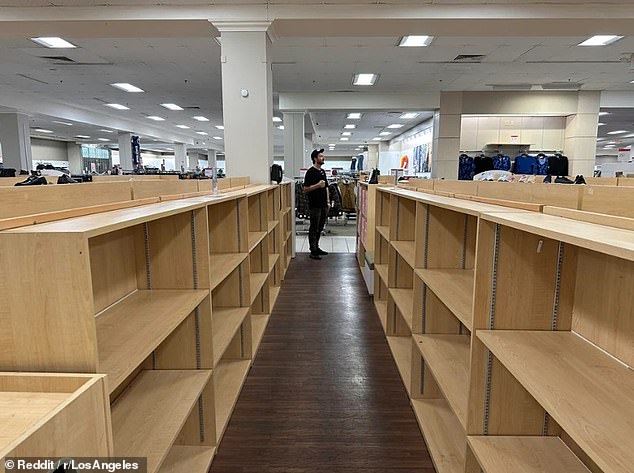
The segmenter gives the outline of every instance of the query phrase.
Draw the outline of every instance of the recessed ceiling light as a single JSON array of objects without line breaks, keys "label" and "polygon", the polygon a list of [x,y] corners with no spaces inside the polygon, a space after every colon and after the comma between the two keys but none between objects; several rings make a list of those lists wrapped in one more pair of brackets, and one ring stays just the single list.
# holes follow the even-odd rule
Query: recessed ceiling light
[{"label": "recessed ceiling light", "polygon": [[106,142],[110,141],[109,139],[105,138],[98,138],[98,141]]},{"label": "recessed ceiling light", "polygon": [[430,45],[433,39],[433,36],[419,35],[411,35],[407,36],[403,36],[400,40],[398,46],[401,47],[425,47]]},{"label": "recessed ceiling light", "polygon": [[629,134],[631,135],[626,135],[621,138],[634,138],[634,134]]},{"label": "recessed ceiling light", "polygon": [[285,129],[284,125],[281,125],[277,127],[278,129],[283,130]]},{"label": "recessed ceiling light", "polygon": [[389,129],[398,129],[403,127],[405,125],[401,124],[392,124],[386,127]]},{"label": "recessed ceiling light", "polygon": [[147,118],[154,121],[164,121],[166,120],[162,117],[158,116],[148,116]]},{"label": "recessed ceiling light", "polygon": [[344,127],[344,129],[356,129],[356,125],[354,124],[346,124]]},{"label": "recessed ceiling light", "polygon": [[362,115],[361,113],[356,113],[357,112],[353,113],[348,113],[347,118],[348,119],[361,119]]},{"label": "recessed ceiling light", "polygon": [[224,130],[224,126],[222,125],[216,125],[215,127],[220,130]]},{"label": "recessed ceiling light", "polygon": [[375,137],[373,138],[372,139],[372,140],[377,141],[379,141],[383,139],[380,137]]},{"label": "recessed ceiling light", "polygon": [[610,115],[610,112],[598,112],[600,113],[597,115],[602,116]]},{"label": "recessed ceiling light", "polygon": [[126,106],[120,104],[114,103],[110,103],[108,104],[104,104],[108,107],[118,110],[130,110],[130,108]]},{"label": "recessed ceiling light", "polygon": [[336,144],[330,144],[327,146],[332,147],[336,146]]},{"label": "recessed ceiling light", "polygon": [[38,37],[34,38],[31,38],[31,40],[39,44],[48,48],[61,49],[70,49],[77,48],[77,46],[59,37]]},{"label": "recessed ceiling light", "polygon": [[36,132],[48,134],[53,133],[53,131],[46,129],[36,128],[38,129],[35,129]]},{"label": "recessed ceiling light", "polygon": [[634,80],[633,80],[631,81],[629,82],[633,84],[634,84]]},{"label": "recessed ceiling light", "polygon": [[341,135],[344,136],[350,136],[353,134],[350,132],[342,132]]},{"label": "recessed ceiling light", "polygon": [[343,137],[339,139],[341,140],[339,141],[349,141],[349,138],[345,137]]},{"label": "recessed ceiling light", "polygon": [[201,122],[209,122],[209,119],[203,116],[194,116],[193,119],[198,121]]},{"label": "recessed ceiling light", "polygon": [[212,137],[216,140],[222,140],[222,137],[216,136]]},{"label": "recessed ceiling light", "polygon": [[69,126],[73,126],[73,124],[68,122],[58,121],[52,121],[52,123],[60,124],[62,125]]},{"label": "recessed ceiling light", "polygon": [[383,131],[384,132],[380,132],[379,135],[382,136],[387,136],[392,134],[391,132]]},{"label": "recessed ceiling light", "polygon": [[183,108],[175,104],[171,103],[165,103],[161,104],[161,106],[167,109],[174,111],[182,111],[183,109]]},{"label": "recessed ceiling light", "polygon": [[614,135],[628,133],[628,131],[626,130],[615,130],[617,131],[613,131],[606,133],[609,135]]},{"label": "recessed ceiling light", "polygon": [[274,123],[275,122],[282,122],[282,119],[279,117],[275,116],[274,115],[272,119]]},{"label": "recessed ceiling light", "polygon": [[198,131],[200,132],[196,132],[197,134],[205,136],[208,136],[208,133],[203,131]]},{"label": "recessed ceiling light", "polygon": [[114,133],[114,131],[106,129],[100,129],[99,131],[107,133]]},{"label": "recessed ceiling light", "polygon": [[111,85],[111,86],[129,93],[140,93],[144,92],[144,90],[140,88],[129,83],[114,83],[109,85]]},{"label": "recessed ceiling light", "polygon": [[76,135],[76,138],[83,139],[90,139],[90,136],[84,135]]},{"label": "recessed ceiling light", "polygon": [[604,126],[606,124],[601,122],[600,122],[596,125],[600,126]]},{"label": "recessed ceiling light", "polygon": [[182,125],[183,124],[179,125],[176,125],[177,128],[184,129],[190,129],[190,127],[186,125]]},{"label": "recessed ceiling light", "polygon": [[378,78],[378,74],[368,73],[360,73],[358,74],[354,74],[353,79],[353,85],[358,86],[374,86]]},{"label": "recessed ceiling light", "polygon": [[419,116],[419,113],[411,112],[407,113],[405,113],[398,118],[402,119],[407,120],[413,119]]},{"label": "recessed ceiling light", "polygon": [[579,46],[604,46],[612,44],[617,41],[623,38],[623,36],[611,35],[596,35],[591,37],[579,44]]}]

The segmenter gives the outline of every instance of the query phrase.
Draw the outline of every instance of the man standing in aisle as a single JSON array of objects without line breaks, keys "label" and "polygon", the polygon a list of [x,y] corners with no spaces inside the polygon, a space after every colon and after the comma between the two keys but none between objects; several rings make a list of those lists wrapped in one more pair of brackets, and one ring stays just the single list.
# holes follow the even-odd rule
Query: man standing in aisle
[{"label": "man standing in aisle", "polygon": [[325,225],[328,213],[329,198],[327,178],[325,171],[322,168],[325,158],[323,153],[324,149],[312,150],[311,159],[314,165],[305,173],[304,186],[304,191],[307,195],[309,203],[310,213],[309,241],[310,249],[310,258],[320,260],[323,255],[329,254],[319,248],[319,240]]}]

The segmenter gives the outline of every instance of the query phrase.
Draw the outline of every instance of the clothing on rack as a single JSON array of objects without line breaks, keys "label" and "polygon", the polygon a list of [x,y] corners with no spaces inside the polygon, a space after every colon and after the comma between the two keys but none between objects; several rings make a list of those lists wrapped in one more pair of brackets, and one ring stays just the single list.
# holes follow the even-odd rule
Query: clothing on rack
[{"label": "clothing on rack", "polygon": [[334,182],[328,185],[328,189],[330,200],[332,204],[329,209],[328,216],[330,218],[342,215],[342,197],[339,188],[338,184]]},{"label": "clothing on rack", "polygon": [[537,172],[534,174],[541,175],[546,175],[548,174],[549,164],[549,159],[544,153],[540,153],[536,156],[537,164]]},{"label": "clothing on rack", "polygon": [[483,154],[479,155],[474,158],[475,174],[478,174],[484,172],[489,171],[494,169],[493,160],[491,157],[488,157]]},{"label": "clothing on rack", "polygon": [[429,145],[427,144],[416,146],[413,151],[412,170],[415,173],[424,173],[429,172]]},{"label": "clothing on rack", "polygon": [[523,153],[515,157],[513,168],[513,173],[518,174],[536,174],[538,167],[538,161],[536,157],[528,155],[527,153]]},{"label": "clothing on rack", "polygon": [[493,157],[493,169],[503,171],[511,171],[511,161],[509,156],[499,154]]},{"label": "clothing on rack", "polygon": [[475,168],[474,159],[466,154],[461,154],[459,157],[459,161],[458,180],[472,180],[475,173]]},{"label": "clothing on rack", "polygon": [[304,219],[308,219],[310,216],[310,208],[308,198],[306,193],[304,193],[304,185],[302,180],[296,180],[295,185],[295,194],[296,214],[296,218]]},{"label": "clothing on rack", "polygon": [[567,176],[569,171],[569,167],[568,158],[560,153],[556,153],[548,159],[548,170],[547,174],[554,176]]},{"label": "clothing on rack", "polygon": [[355,187],[355,183],[351,181],[340,180],[338,184],[339,190],[341,194],[342,205],[342,209],[347,210],[353,210],[356,208]]}]

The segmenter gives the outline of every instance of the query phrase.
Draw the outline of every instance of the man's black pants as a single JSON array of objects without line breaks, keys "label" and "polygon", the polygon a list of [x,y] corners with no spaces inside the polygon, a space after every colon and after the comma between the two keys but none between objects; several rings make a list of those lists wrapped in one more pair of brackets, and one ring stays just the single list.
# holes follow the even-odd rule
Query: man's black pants
[{"label": "man's black pants", "polygon": [[309,245],[311,253],[316,254],[319,248],[319,240],[325,225],[328,213],[328,206],[323,206],[325,207],[310,208],[310,216],[309,239]]}]

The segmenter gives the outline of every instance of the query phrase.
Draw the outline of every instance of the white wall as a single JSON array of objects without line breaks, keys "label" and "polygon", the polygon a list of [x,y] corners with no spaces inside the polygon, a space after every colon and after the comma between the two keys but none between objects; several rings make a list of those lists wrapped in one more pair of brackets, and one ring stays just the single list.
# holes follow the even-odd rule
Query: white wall
[{"label": "white wall", "polygon": [[430,157],[431,155],[431,145],[433,141],[433,119],[429,119],[410,130],[396,137],[388,143],[380,145],[378,166],[382,175],[389,175],[392,168],[400,168],[401,157],[407,154],[411,167],[414,147],[426,144],[430,146]]},{"label": "white wall", "polygon": [[37,164],[48,163],[58,166],[68,167],[69,163],[68,160],[67,145],[65,141],[44,140],[46,139],[31,138],[31,145],[33,164],[34,168]]}]

